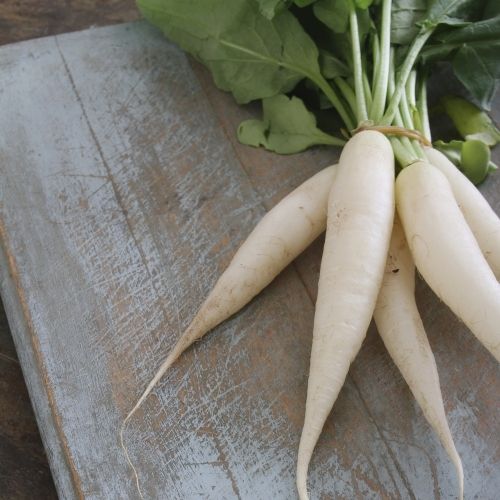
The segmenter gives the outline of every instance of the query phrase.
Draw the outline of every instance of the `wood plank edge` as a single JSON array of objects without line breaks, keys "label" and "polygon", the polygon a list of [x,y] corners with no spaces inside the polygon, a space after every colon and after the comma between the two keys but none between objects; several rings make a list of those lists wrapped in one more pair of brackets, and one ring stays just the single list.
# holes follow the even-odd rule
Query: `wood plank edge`
[{"label": "wood plank edge", "polygon": [[[81,481],[72,457],[66,437],[63,432],[61,418],[56,408],[55,396],[51,387],[49,378],[24,291],[21,284],[20,276],[15,258],[9,247],[9,243],[3,219],[0,214],[0,294],[4,304],[6,314],[19,358],[23,375],[27,386],[30,399],[41,434],[42,440],[47,456],[58,494],[62,498],[84,498]],[[43,432],[48,428],[52,428],[54,433]],[[68,492],[68,485],[72,486],[73,490]],[[64,458],[61,462],[57,460],[58,456]],[[60,477],[62,473],[66,477]]]}]

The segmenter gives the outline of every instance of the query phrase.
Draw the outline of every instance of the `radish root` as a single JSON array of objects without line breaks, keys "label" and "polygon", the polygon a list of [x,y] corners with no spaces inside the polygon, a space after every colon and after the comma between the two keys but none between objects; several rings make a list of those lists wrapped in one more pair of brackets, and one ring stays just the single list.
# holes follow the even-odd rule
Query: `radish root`
[{"label": "radish root", "polygon": [[344,148],[339,163],[339,169],[328,200],[328,221],[320,272],[314,324],[310,366],[304,422],[297,458],[297,488],[301,500],[307,500],[307,473],[312,454],[324,424],[342,387],[352,361],[359,351],[370,322],[383,276],[394,216],[394,157],[389,140],[383,135],[374,131],[364,131],[351,138]]},{"label": "radish root", "polygon": [[459,500],[463,499],[464,480],[462,463],[455,446],[446,417],[435,360],[416,304],[414,292],[415,286],[415,266],[400,223],[396,216],[391,240],[384,278],[379,294],[374,314],[376,326],[386,348],[402,375],[423,412],[425,417],[438,436],[456,470],[459,487]]},{"label": "radish root", "polygon": [[128,452],[128,450],[124,443],[124,439],[123,436],[127,422],[131,418],[138,406],[136,405],[132,411],[126,416],[120,428],[119,437],[120,435],[120,445],[125,455],[128,464],[133,472],[135,482],[137,490],[141,498],[144,499],[140,485],[139,477],[136,469],[132,462]]},{"label": "radish root", "polygon": [[[397,209],[405,231],[407,241],[417,268],[424,279],[436,294],[468,327],[499,362],[500,360],[500,285],[482,253],[478,243],[458,206],[450,185],[446,177],[435,167],[426,162],[419,161],[403,169],[396,181],[396,197]],[[454,235],[453,239],[448,236],[450,232]]]},{"label": "radish root", "polygon": [[445,175],[450,185],[456,200],[486,259],[497,279],[500,280],[500,219],[488,202],[470,180],[441,152],[432,148],[426,148],[425,153],[430,163]]}]

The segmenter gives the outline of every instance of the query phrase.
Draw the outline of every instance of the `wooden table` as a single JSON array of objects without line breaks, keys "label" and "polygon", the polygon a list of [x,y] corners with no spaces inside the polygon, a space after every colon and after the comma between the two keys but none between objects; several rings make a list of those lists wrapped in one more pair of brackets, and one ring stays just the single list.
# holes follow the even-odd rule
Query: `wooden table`
[{"label": "wooden table", "polygon": [[[45,453],[42,444],[3,307],[0,301],[0,500],[33,499],[36,491],[36,498],[41,500],[57,498]],[[139,16],[133,0],[3,0],[0,4],[0,45],[6,44],[28,39],[87,28],[92,25],[104,25],[133,20]]]}]

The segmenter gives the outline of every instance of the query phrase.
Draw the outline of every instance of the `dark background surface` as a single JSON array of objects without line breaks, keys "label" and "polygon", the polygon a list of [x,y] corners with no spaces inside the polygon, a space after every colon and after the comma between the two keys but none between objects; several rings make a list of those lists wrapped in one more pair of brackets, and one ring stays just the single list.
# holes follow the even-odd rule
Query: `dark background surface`
[{"label": "dark background surface", "polygon": [[[57,498],[50,471],[37,426],[3,307],[0,300],[0,498],[12,500],[17,499],[53,499]],[[0,4],[0,45],[56,34],[84,29],[94,25],[106,25],[134,20],[139,17],[134,0],[3,0]]]}]

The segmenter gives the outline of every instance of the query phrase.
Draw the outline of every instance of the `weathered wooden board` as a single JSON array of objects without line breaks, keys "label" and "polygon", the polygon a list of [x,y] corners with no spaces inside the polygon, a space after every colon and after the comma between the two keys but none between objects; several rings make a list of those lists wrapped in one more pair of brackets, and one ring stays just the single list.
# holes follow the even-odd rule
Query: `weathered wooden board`
[{"label": "weathered wooden board", "polygon": [[[1,292],[61,498],[136,498],[135,484],[118,444],[118,426],[240,243],[266,209],[297,184],[335,158],[333,152],[322,150],[283,159],[236,143],[233,126],[246,114],[226,96],[214,89],[205,72],[145,24],[139,23],[43,39],[0,48],[0,182]],[[197,344],[165,378],[127,427],[126,439],[146,497],[168,499],[293,499],[295,459],[303,415],[315,291],[321,245],[320,241],[238,315]],[[457,487],[453,470],[375,334],[371,330],[324,431],[311,467],[310,484],[316,498],[453,498]],[[420,286],[419,298],[439,365],[451,427],[465,465],[467,498],[495,499],[500,488],[500,473],[498,368],[490,357],[424,286]],[[487,195],[500,210],[499,177],[486,185]]]}]

